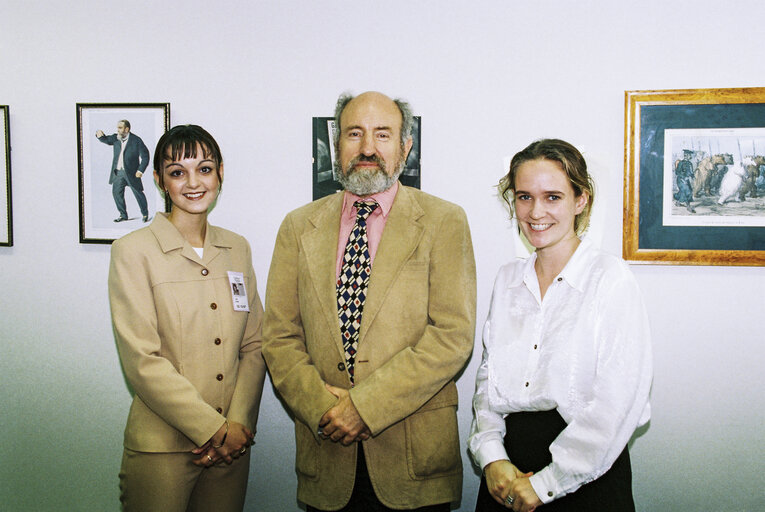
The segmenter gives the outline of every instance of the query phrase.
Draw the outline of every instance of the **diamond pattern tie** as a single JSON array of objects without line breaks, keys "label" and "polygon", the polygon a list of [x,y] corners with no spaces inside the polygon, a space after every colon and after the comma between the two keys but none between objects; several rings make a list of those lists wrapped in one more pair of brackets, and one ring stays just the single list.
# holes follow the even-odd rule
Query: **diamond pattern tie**
[{"label": "diamond pattern tie", "polygon": [[357,209],[356,221],[348,240],[343,257],[341,272],[337,282],[338,314],[344,349],[347,369],[352,384],[354,381],[354,366],[358,343],[359,333],[364,304],[371,271],[371,265],[368,244],[366,225],[367,218],[379,205],[375,202],[364,202],[358,201],[353,204]]}]

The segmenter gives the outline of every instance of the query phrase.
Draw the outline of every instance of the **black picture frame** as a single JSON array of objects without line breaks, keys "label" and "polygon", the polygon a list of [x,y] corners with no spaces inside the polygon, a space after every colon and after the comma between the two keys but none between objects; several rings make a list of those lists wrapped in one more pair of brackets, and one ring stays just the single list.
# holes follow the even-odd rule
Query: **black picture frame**
[{"label": "black picture frame", "polygon": [[4,180],[0,200],[0,223],[3,227],[0,233],[0,246],[13,246],[12,194],[11,177],[11,153],[10,122],[9,105],[0,105],[0,160],[1,158],[5,169],[0,172]]},{"label": "black picture frame", "polygon": [[[158,140],[170,127],[170,103],[76,103],[78,163],[79,215],[79,242],[84,243],[109,244],[124,235],[147,224],[158,211],[169,211],[167,203],[154,183],[151,158]],[[127,219],[117,222],[115,218],[124,219],[118,205],[120,172],[112,167],[118,159],[120,144],[113,132],[122,120],[128,120],[130,124],[130,137],[136,137],[148,151],[149,156],[145,168],[142,156],[138,160],[144,170],[143,175],[135,181],[131,176],[129,184],[121,190],[128,215]],[[148,214],[145,219],[139,207],[139,185],[143,188],[143,194],[148,206]],[[129,139],[125,150],[131,150],[131,143]],[[122,184],[126,183],[128,178],[122,178]],[[102,137],[95,136],[99,132],[103,132]],[[112,183],[117,183],[117,190]]]}]

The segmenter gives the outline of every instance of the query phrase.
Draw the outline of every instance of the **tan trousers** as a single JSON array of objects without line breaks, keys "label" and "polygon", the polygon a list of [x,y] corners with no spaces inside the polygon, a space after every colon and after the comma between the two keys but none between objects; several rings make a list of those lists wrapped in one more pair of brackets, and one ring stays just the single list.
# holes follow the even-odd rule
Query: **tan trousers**
[{"label": "tan trousers", "polygon": [[225,512],[242,512],[244,504],[249,472],[250,450],[229,465],[221,463],[209,468],[198,467],[191,462],[199,456],[189,453],[152,453],[140,452],[124,449],[120,475],[120,501],[125,512],[161,511],[166,512],[216,511]]}]

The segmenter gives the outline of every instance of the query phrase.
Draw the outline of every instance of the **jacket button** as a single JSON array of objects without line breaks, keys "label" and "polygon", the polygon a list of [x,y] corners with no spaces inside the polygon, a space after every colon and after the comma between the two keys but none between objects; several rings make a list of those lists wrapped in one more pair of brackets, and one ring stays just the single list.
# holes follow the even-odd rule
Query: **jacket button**
[{"label": "jacket button", "polygon": [[216,378],[218,381],[222,381],[224,377],[223,374],[218,374],[216,377]]},{"label": "jacket button", "polygon": [[222,408],[218,407],[217,409],[216,407],[216,411],[220,414],[222,414],[223,411]]},{"label": "jacket button", "polygon": [[342,363],[338,363],[337,367],[339,371],[343,371],[345,370],[345,366],[344,363],[340,362]]},{"label": "jacket button", "polygon": [[209,272],[208,269],[204,268],[201,270],[201,274],[204,276],[207,276]]},{"label": "jacket button", "polygon": [[222,341],[220,338],[216,338],[214,341],[215,345],[220,345]]},{"label": "jacket button", "polygon": [[552,491],[548,491],[547,495],[549,496],[547,497],[551,497],[553,496],[553,492]]},{"label": "jacket button", "polygon": [[217,309],[217,305],[216,303],[212,303],[211,302],[210,307],[212,310],[216,310]]},{"label": "jacket button", "polygon": [[559,282],[560,282],[564,279],[562,277],[558,277],[557,280]]}]

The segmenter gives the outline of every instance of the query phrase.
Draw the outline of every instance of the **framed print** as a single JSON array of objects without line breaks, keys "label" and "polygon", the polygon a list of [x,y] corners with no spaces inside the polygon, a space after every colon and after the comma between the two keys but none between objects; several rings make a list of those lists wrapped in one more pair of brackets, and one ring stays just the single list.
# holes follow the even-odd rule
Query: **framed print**
[{"label": "framed print", "polygon": [[11,175],[11,163],[10,154],[11,150],[10,137],[9,106],[5,105],[0,105],[0,158],[2,161],[0,184],[2,191],[0,191],[0,246],[13,246],[12,214]]},{"label": "framed print", "polygon": [[[312,133],[313,139],[313,163],[312,182],[313,200],[327,196],[343,189],[342,185],[336,180],[335,157],[335,148],[332,135],[335,129],[335,121],[333,117],[314,117]],[[413,144],[407,159],[404,170],[398,179],[402,184],[420,189],[421,180],[421,116],[414,116],[414,122],[412,128],[412,134]]]},{"label": "framed print", "polygon": [[146,225],[158,211],[168,211],[165,202],[153,179],[152,154],[159,139],[170,127],[170,103],[146,103],[102,104],[78,103],[76,107],[78,143],[80,242],[109,244],[129,232]]},{"label": "framed print", "polygon": [[739,88],[735,89],[713,89],[625,91],[625,159],[623,257],[630,262],[656,264],[765,266],[765,88]]}]

